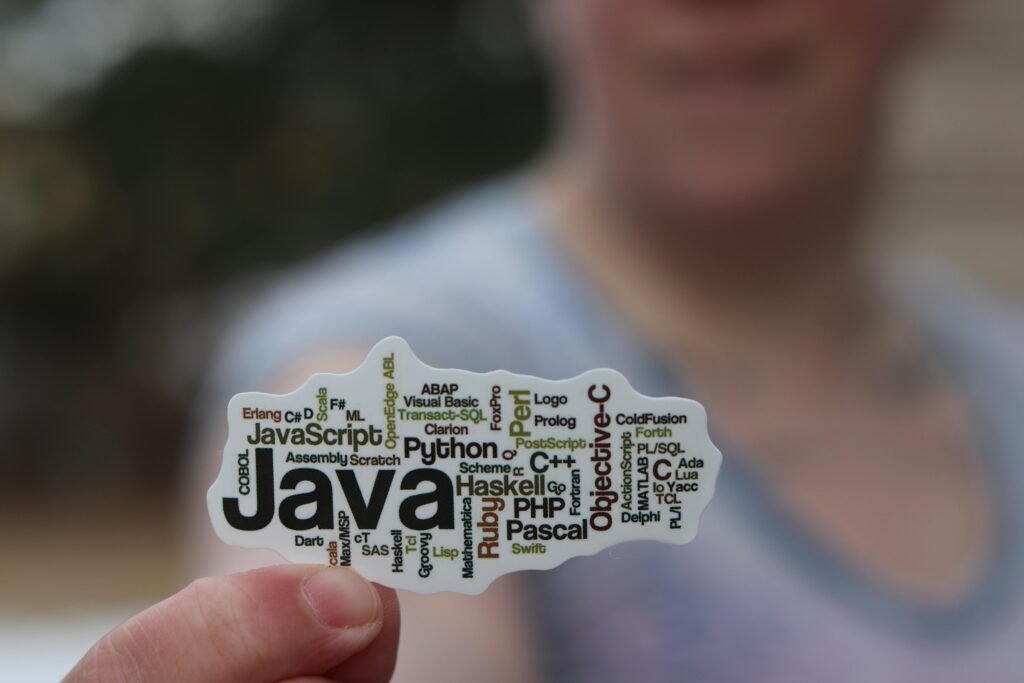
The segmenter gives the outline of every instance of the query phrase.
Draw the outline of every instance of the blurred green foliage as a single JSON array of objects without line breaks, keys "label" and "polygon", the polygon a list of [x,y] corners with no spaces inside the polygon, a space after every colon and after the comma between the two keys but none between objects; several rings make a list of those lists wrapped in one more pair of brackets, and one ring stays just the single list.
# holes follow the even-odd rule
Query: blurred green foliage
[{"label": "blurred green foliage", "polygon": [[[104,469],[90,469],[89,462],[107,462],[125,472],[133,459],[145,459],[144,471],[167,466],[179,446],[185,410],[199,376],[153,382],[152,363],[184,340],[167,333],[162,311],[169,296],[185,306],[253,271],[292,262],[471,181],[521,163],[535,153],[546,129],[546,92],[517,3],[445,0],[360,3],[307,0],[285,3],[260,33],[231,44],[204,48],[154,44],[134,54],[92,87],[39,120],[0,128],[0,241],[0,402],[9,406],[0,419],[0,432],[12,446],[4,457],[20,459],[22,480],[39,483],[46,469],[33,465],[40,457],[86,459],[75,467],[102,480]],[[67,416],[60,435],[38,437],[57,394],[66,405],[91,403],[78,424]],[[167,435],[159,446],[138,432]],[[143,323],[154,330],[126,329]]]}]

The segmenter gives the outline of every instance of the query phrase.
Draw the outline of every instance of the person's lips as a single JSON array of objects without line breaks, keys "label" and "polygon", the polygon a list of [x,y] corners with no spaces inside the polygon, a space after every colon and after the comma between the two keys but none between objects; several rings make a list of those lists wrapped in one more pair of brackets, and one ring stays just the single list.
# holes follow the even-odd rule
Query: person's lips
[{"label": "person's lips", "polygon": [[764,114],[769,107],[791,92],[806,74],[808,65],[801,51],[794,44],[772,44],[740,50],[699,53],[680,51],[661,60],[656,71],[660,84],[679,105],[691,113],[730,117]]},{"label": "person's lips", "polygon": [[814,14],[766,4],[727,11],[695,10],[665,18],[663,23],[650,26],[646,48],[648,74],[675,114],[695,116],[710,122],[769,115],[786,107],[813,74],[820,47]]}]

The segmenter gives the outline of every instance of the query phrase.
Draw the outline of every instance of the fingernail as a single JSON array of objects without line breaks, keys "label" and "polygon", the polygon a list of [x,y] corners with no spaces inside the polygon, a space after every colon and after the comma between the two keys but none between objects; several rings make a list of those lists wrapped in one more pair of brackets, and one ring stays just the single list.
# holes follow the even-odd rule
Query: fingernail
[{"label": "fingernail", "polygon": [[330,628],[356,627],[370,624],[377,620],[380,610],[379,597],[374,587],[352,570],[341,568],[332,568],[323,570],[307,578],[303,587],[304,596],[319,619]]}]

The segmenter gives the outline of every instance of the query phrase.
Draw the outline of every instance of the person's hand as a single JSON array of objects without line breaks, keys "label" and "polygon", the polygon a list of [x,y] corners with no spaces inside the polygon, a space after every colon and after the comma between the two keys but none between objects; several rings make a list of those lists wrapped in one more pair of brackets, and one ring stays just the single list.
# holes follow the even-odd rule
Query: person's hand
[{"label": "person's hand", "polygon": [[399,616],[397,597],[392,590],[374,586],[349,569],[293,565],[270,567],[237,574],[200,580],[114,629],[94,646],[65,678],[66,683],[102,682],[249,683],[313,683],[317,681],[388,681],[393,670],[398,640]]}]

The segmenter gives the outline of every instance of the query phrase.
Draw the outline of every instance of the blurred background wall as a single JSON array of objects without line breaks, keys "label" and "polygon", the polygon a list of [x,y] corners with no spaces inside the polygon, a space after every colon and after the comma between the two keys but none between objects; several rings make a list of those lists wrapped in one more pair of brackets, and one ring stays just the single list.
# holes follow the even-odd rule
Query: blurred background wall
[{"label": "blurred background wall", "polygon": [[[343,3],[326,0],[4,0],[0,7],[0,467],[0,614],[9,619],[89,614],[96,610],[132,609],[169,593],[180,584],[174,514],[189,409],[217,334],[234,307],[256,295],[267,274],[480,178],[522,165],[538,152],[548,127],[545,86],[519,4],[505,0],[393,0],[387,3]],[[1024,9],[1017,0],[956,2],[927,53],[912,68],[901,91],[876,221],[887,250],[948,261],[976,281],[1019,302],[1024,296],[1024,130]]]}]

